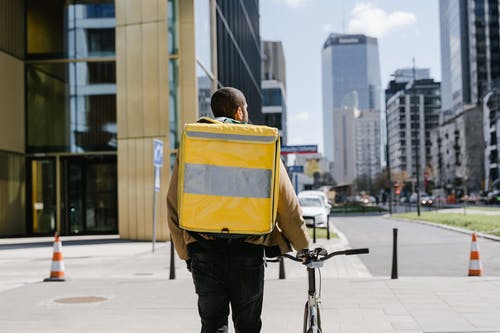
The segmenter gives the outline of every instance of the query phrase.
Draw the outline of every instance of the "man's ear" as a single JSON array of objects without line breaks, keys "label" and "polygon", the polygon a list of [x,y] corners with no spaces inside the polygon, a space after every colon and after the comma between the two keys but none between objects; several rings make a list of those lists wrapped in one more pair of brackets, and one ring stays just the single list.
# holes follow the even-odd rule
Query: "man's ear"
[{"label": "man's ear", "polygon": [[243,111],[241,107],[238,107],[234,114],[234,119],[238,121],[243,121],[244,117]]}]

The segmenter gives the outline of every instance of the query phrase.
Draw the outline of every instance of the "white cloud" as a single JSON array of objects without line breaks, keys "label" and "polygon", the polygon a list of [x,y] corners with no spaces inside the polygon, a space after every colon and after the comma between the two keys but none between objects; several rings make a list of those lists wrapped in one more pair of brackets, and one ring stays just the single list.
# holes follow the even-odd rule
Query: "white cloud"
[{"label": "white cloud", "polygon": [[307,112],[301,112],[299,113],[290,115],[290,122],[294,122],[292,123],[307,121],[310,119],[310,114]]},{"label": "white cloud", "polygon": [[310,0],[274,0],[274,1],[279,3],[283,3],[293,8],[300,8],[304,6]]},{"label": "white cloud", "polygon": [[334,30],[334,28],[332,24],[331,24],[328,23],[323,25],[322,30],[327,33],[333,32]]},{"label": "white cloud", "polygon": [[351,12],[351,16],[347,27],[348,33],[361,33],[375,37],[380,37],[397,28],[405,26],[410,26],[416,24],[416,15],[410,12],[397,11],[390,13],[385,12],[383,9],[375,7],[374,5],[368,2],[360,2],[362,3],[357,3]]}]

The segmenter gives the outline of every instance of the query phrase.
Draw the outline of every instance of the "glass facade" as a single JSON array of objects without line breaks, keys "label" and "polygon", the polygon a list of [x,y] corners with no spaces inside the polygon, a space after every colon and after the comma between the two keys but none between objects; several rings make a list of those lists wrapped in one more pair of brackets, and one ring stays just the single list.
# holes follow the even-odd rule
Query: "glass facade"
[{"label": "glass facade", "polygon": [[65,175],[63,186],[66,199],[64,203],[67,207],[63,221],[65,222],[61,229],[66,233],[70,234],[93,233],[110,233],[116,231],[118,227],[117,212],[117,202],[116,181],[116,156],[108,157],[103,156],[98,158],[89,158],[85,157],[77,158],[68,158],[62,160],[62,168]]},{"label": "glass facade", "polygon": [[177,0],[168,0],[168,27],[169,49],[169,136],[170,148],[172,152],[170,159],[173,160],[179,145],[180,136],[179,135],[179,94],[178,90],[179,84],[179,63],[178,65],[179,58],[178,35],[178,5]]},{"label": "glass facade", "polygon": [[[345,35],[343,36],[332,36],[325,42],[324,49],[331,48],[331,52],[328,59],[323,59],[324,62],[331,62],[331,73],[324,73],[324,75],[331,75],[332,81],[331,93],[333,98],[333,108],[341,108],[345,106],[355,106],[362,110],[371,109],[380,109],[380,101],[377,91],[380,91],[380,75],[378,51],[378,47],[376,39],[360,35]],[[353,92],[355,95],[355,100],[353,100]]]},{"label": "glass facade", "polygon": [[500,76],[500,45],[499,0],[442,0],[440,5],[441,54],[442,72],[442,99],[443,111],[445,119],[462,112],[465,104],[478,103],[491,86],[493,80]]},{"label": "glass facade", "polygon": [[264,120],[266,125],[277,128],[280,134],[280,139],[281,145],[287,145],[286,109],[286,99],[284,93],[284,88],[281,82],[273,80],[267,80],[262,82],[263,104],[262,111],[264,116]]},{"label": "glass facade", "polygon": [[[462,111],[464,102],[470,102],[469,77],[469,71],[475,71],[475,64],[469,64],[473,67],[469,69],[468,52],[468,40],[467,31],[468,25],[462,21],[467,22],[467,1],[462,0],[458,1],[445,0],[440,2],[441,28],[442,85],[442,103],[444,120]],[[470,57],[475,58],[476,54],[475,50],[471,50]]]},{"label": "glass facade", "polygon": [[212,48],[211,41],[211,30],[213,27],[211,26],[210,17],[211,9],[209,0],[194,0],[196,21],[195,28],[195,37],[196,59],[197,63],[196,72],[198,87],[198,113],[199,117],[213,117],[210,105],[210,100],[213,87],[218,86],[218,82],[215,82],[215,75],[214,70],[211,65],[212,64],[211,53]]},{"label": "glass facade", "polygon": [[[347,109],[360,111],[359,116],[354,117],[363,124],[353,126],[359,131],[363,128],[380,128],[381,117],[380,110],[380,96],[381,92],[378,44],[375,38],[359,35],[331,34],[324,44],[322,52],[323,108],[323,115],[324,123],[323,127],[325,154],[328,160],[333,161],[334,168],[343,164],[344,155],[338,152],[345,151],[347,146],[338,146],[341,142],[335,142],[336,133],[343,133],[342,122],[335,122],[335,119],[340,119],[343,112]],[[361,133],[354,136],[357,153],[356,165],[360,166],[357,171],[358,176],[365,175],[372,176],[380,171],[380,131],[374,131],[372,139],[376,144],[377,149],[376,158],[372,152],[367,151],[369,146],[361,144],[362,140]],[[364,167],[360,167],[369,165],[369,171]],[[341,143],[349,145],[351,143]]]},{"label": "glass facade", "polygon": [[266,106],[281,106],[283,102],[282,94],[281,89],[273,88],[269,89],[267,89],[263,90],[263,105]]},{"label": "glass facade", "polygon": [[218,80],[222,86],[232,86],[238,88],[245,94],[248,104],[248,110],[250,121],[256,124],[264,124],[265,122],[262,112],[261,69],[261,63],[262,59],[260,42],[259,13],[259,4],[258,0],[239,1],[231,1],[217,0],[217,50],[218,54],[217,58]]},{"label": "glass facade", "polygon": [[[67,2],[63,5],[56,1],[49,1],[42,4],[37,1],[27,1],[27,27],[26,104],[27,122],[26,131],[27,153],[67,152],[76,153],[92,151],[116,151],[116,103],[115,34],[113,12],[114,5],[108,1],[101,4],[88,4],[78,1]],[[43,38],[50,42],[41,42],[40,37],[40,30],[46,34]]]},{"label": "glass facade", "polygon": [[117,184],[116,161],[117,140],[116,101],[115,28],[115,9],[113,1],[46,1],[26,0],[26,59],[25,63],[26,95],[26,134],[28,210],[28,234],[50,234],[57,229],[66,234],[93,233],[117,233]]}]

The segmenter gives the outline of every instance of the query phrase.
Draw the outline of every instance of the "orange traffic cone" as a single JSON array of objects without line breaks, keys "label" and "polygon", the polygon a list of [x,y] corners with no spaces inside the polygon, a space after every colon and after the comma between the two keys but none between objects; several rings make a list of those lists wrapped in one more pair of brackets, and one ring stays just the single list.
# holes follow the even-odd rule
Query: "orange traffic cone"
[{"label": "orange traffic cone", "polygon": [[476,234],[474,232],[472,235],[471,251],[470,256],[470,260],[468,276],[482,276],[483,271],[482,269],[482,265],[480,259],[479,248],[477,244]]},{"label": "orange traffic cone", "polygon": [[56,231],[55,235],[55,239],[53,247],[53,254],[51,266],[50,277],[43,280],[46,282],[51,281],[65,281],[64,274],[64,265],[62,251],[62,244],[59,236]]}]

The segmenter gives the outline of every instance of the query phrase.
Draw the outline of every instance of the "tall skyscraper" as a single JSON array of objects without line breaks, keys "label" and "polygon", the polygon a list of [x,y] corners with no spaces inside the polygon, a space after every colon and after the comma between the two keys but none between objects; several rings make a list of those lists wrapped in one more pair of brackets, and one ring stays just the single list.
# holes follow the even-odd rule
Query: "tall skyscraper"
[{"label": "tall skyscraper", "polygon": [[[334,163],[331,169],[336,181],[343,184],[350,183],[358,176],[364,175],[373,178],[380,169],[380,96],[381,90],[378,45],[377,39],[363,35],[330,34],[323,46],[322,55],[323,124],[325,156]],[[369,135],[362,130],[370,129]],[[355,172],[349,166],[354,164]],[[374,144],[366,145],[367,141]],[[355,147],[354,151],[349,147]]]},{"label": "tall skyscraper", "polygon": [[259,0],[238,1],[216,0],[217,24],[217,75],[219,83],[223,86],[233,86],[241,90],[247,98],[249,116],[251,121],[256,124],[264,124],[264,118],[262,112],[261,69],[261,50],[259,20]]},{"label": "tall skyscraper", "polygon": [[453,116],[463,111],[465,104],[477,104],[490,88],[492,81],[500,76],[499,0],[443,0],[439,2],[440,8],[441,53],[442,75],[442,111],[445,119]]},{"label": "tall skyscraper", "polygon": [[[484,112],[489,112],[484,107],[484,97],[494,88],[495,84],[500,78],[500,31],[499,0],[443,0],[439,2],[440,16],[442,81],[441,91],[442,97],[442,114],[441,121],[442,127],[450,128],[457,132],[458,143],[454,143],[450,135],[445,131],[435,137],[441,147],[452,147],[451,155],[456,162],[443,164],[441,180],[446,180],[443,186],[459,195],[465,190],[465,186],[470,190],[478,190],[481,183],[485,184],[492,183],[487,179],[483,179],[484,175],[476,174],[473,180],[470,175],[475,174],[475,170],[483,170],[490,167],[485,166],[485,160],[488,164],[492,156],[485,156],[484,139],[488,134],[482,132],[491,130],[488,126],[476,128],[475,124],[468,124],[483,118]],[[485,154],[490,154],[494,151],[488,150]]]}]

